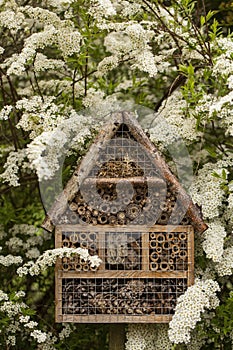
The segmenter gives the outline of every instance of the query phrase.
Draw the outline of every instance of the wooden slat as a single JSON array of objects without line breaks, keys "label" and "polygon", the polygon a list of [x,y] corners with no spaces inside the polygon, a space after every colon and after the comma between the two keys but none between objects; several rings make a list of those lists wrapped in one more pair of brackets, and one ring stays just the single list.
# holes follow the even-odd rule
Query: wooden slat
[{"label": "wooden slat", "polygon": [[187,278],[189,272],[185,271],[174,271],[170,272],[166,271],[146,271],[140,270],[142,271],[134,270],[136,271],[128,270],[114,270],[110,271],[104,270],[98,270],[100,271],[92,272],[90,271],[86,272],[80,271],[82,272],[72,271],[65,272],[63,271],[59,271],[59,277],[68,278],[123,278],[176,278]]},{"label": "wooden slat", "polygon": [[138,225],[118,225],[120,226],[113,225],[115,226],[107,225],[100,225],[96,226],[96,225],[91,226],[90,224],[85,225],[85,224],[81,225],[75,224],[77,225],[62,225],[56,226],[59,228],[64,232],[86,231],[87,232],[115,232],[113,233],[122,232],[148,232],[152,231],[155,232],[189,232],[190,229],[190,225],[181,225],[175,226],[169,225],[171,226],[165,225],[156,225],[148,226],[142,225],[144,226]]},{"label": "wooden slat", "polygon": [[172,315],[148,315],[142,316],[120,315],[114,315],[116,314],[109,315],[105,315],[99,314],[97,315],[63,315],[63,319],[62,322],[66,322],[91,323],[165,323],[169,322],[172,318]]}]

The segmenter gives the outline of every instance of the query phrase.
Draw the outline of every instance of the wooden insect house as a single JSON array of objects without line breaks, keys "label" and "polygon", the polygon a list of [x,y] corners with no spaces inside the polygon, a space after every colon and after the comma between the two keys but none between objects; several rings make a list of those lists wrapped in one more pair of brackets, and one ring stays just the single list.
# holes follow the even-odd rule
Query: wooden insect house
[{"label": "wooden insect house", "polygon": [[55,225],[55,236],[56,248],[63,247],[87,248],[90,255],[97,255],[103,261],[97,269],[78,256],[60,259],[56,266],[56,322],[107,323],[145,323],[170,322],[177,299],[193,283],[194,273],[194,231],[203,232],[207,227],[203,221],[199,210],[185,191],[131,113],[119,112],[112,115],[111,120],[101,131],[69,181],[66,187],[46,217],[44,227],[51,231]]}]

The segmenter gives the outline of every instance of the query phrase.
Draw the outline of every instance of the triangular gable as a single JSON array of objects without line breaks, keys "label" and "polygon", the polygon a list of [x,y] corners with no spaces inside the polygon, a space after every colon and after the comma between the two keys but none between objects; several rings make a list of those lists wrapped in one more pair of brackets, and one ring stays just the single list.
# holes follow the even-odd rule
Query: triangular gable
[{"label": "triangular gable", "polygon": [[[132,113],[126,112],[116,112],[111,115],[111,120],[100,131],[86,155],[82,160],[63,191],[49,211],[47,216],[42,226],[44,229],[51,231],[56,223],[56,218],[64,213],[68,205],[79,191],[80,187],[86,180],[92,176],[96,177],[98,169],[94,169],[94,165],[100,158],[102,151],[102,160],[101,167],[104,163],[104,150],[107,143],[122,135],[124,137],[128,135],[130,140],[141,145],[142,149],[145,149],[147,156],[154,168],[155,172],[154,177],[158,171],[158,182],[161,186],[165,182],[170,184],[174,190],[178,195],[176,205],[180,208],[185,208],[186,215],[197,232],[203,232],[208,227],[203,221],[199,209],[192,201],[190,197],[170,170],[168,166],[156,148],[148,138],[135,118]],[[120,158],[124,158],[122,165],[124,167],[125,160],[128,153],[130,161],[132,159],[131,142],[128,146],[122,147],[122,154]],[[141,177],[149,181],[150,173],[144,168],[144,174],[138,173],[138,177]],[[106,162],[111,158],[111,154]],[[123,173],[123,178],[127,178]],[[92,174],[93,169],[95,170]]]}]

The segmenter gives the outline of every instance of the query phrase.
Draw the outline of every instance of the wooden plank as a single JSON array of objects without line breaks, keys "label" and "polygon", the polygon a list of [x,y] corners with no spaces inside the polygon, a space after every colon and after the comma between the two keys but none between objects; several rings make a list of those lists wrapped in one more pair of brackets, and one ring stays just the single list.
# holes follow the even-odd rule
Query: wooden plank
[{"label": "wooden plank", "polygon": [[130,278],[183,278],[187,278],[189,272],[185,271],[170,271],[172,272],[164,271],[159,271],[161,272],[153,271],[142,271],[134,270],[136,271],[128,270],[115,270],[109,271],[105,270],[101,270],[93,272],[89,271],[86,272],[82,271],[79,272],[75,271],[68,271],[68,272],[60,270],[59,272],[58,270],[59,276],[59,277],[66,278],[89,278],[93,279],[98,278]]},{"label": "wooden plank", "polygon": [[81,224],[76,224],[72,225],[60,225],[56,227],[60,228],[63,232],[73,231],[72,232],[78,231],[93,232],[102,232],[100,231],[109,232],[115,232],[113,233],[122,232],[151,232],[149,231],[158,232],[189,232],[190,228],[191,225],[181,225],[175,226],[169,225],[171,226],[165,225],[156,225],[148,226],[142,225],[144,226],[138,225],[121,225],[117,226],[107,225],[100,225],[96,226],[96,225],[85,224],[79,225]]},{"label": "wooden plank", "polygon": [[97,315],[63,315],[62,318],[62,322],[85,323],[139,323],[167,323],[172,319],[172,315],[148,315],[142,316],[120,315],[114,315],[116,314],[106,315],[99,314]]},{"label": "wooden plank", "polygon": [[158,177],[150,177],[144,176],[146,177],[140,176],[136,177],[127,177],[123,178],[117,177],[119,178],[115,178],[107,177],[109,178],[102,177],[96,178],[98,177],[92,177],[94,178],[89,177],[84,180],[83,185],[83,186],[97,184],[107,184],[112,183],[116,184],[122,181],[128,181],[131,183],[139,184],[147,182],[157,183],[157,184],[162,186],[165,183],[164,180]]},{"label": "wooden plank", "polygon": [[111,324],[109,327],[109,350],[124,350],[125,346],[125,328],[124,324]]},{"label": "wooden plank", "polygon": [[192,285],[194,282],[194,231],[192,226],[190,226],[188,237],[188,280],[187,282],[188,286]]},{"label": "wooden plank", "polygon": [[149,272],[149,233],[142,233],[142,239],[141,237],[142,243],[142,250],[141,248],[142,254],[142,269],[144,273],[145,274],[148,270]]}]

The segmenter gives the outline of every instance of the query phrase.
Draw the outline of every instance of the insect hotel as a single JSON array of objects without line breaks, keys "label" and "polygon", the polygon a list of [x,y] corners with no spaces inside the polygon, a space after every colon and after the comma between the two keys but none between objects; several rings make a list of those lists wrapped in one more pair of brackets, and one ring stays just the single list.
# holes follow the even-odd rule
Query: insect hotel
[{"label": "insect hotel", "polygon": [[67,247],[86,248],[91,256],[99,256],[102,262],[97,268],[79,256],[65,257],[57,261],[56,268],[56,322],[100,323],[156,323],[167,322],[171,320],[178,297],[194,282],[194,232],[203,232],[207,227],[203,221],[199,210],[189,197],[131,113],[119,112],[111,115],[110,122],[102,129],[78,167],[62,193],[46,217],[43,227],[51,231],[55,226],[55,236],[56,248]]}]

